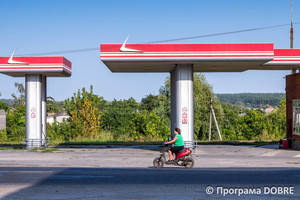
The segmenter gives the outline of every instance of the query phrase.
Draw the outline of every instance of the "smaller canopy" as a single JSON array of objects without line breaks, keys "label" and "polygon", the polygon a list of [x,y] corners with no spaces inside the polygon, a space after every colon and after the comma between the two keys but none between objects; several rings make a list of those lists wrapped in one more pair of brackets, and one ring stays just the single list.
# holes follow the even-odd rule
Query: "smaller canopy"
[{"label": "smaller canopy", "polygon": [[41,74],[48,77],[67,77],[71,76],[72,72],[71,62],[63,57],[0,57],[0,73],[15,77],[23,77],[27,74]]}]

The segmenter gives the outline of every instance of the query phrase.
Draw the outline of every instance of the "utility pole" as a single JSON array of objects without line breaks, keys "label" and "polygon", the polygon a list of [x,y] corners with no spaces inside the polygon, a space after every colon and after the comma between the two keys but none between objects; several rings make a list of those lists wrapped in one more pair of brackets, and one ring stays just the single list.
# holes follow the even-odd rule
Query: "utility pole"
[{"label": "utility pole", "polygon": [[210,107],[210,115],[209,130],[209,141],[211,141],[211,136],[212,120],[212,115],[214,119],[214,120],[217,130],[220,140],[221,142],[222,140],[222,139],[221,135],[217,121],[213,107],[213,100],[211,96]]},{"label": "utility pole", "polygon": [[212,121],[212,99],[211,97],[210,106],[210,111],[209,126],[209,141],[211,141],[211,135]]},{"label": "utility pole", "polygon": [[[290,36],[290,48],[293,49],[293,19],[292,4],[292,0],[291,1],[291,21]],[[296,73],[296,69],[292,69],[291,72],[291,74],[295,74]]]},{"label": "utility pole", "polygon": [[293,49],[293,20],[292,5],[292,0],[291,1],[291,21],[290,36],[290,48]]}]

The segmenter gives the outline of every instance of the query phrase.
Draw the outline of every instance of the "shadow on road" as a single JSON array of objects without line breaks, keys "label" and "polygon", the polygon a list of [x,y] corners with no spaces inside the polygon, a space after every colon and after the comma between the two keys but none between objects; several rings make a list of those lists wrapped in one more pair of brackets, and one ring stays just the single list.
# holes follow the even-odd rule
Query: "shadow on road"
[{"label": "shadow on road", "polygon": [[[300,191],[300,168],[236,168],[200,169],[164,168],[160,169],[148,168],[69,168],[21,167],[12,167],[6,168],[0,167],[1,185],[9,186],[26,184],[30,183],[29,187],[14,192],[5,196],[4,199],[99,199],[103,198],[118,199],[124,198],[117,195],[123,195],[130,192],[130,199],[138,199],[145,195],[151,199],[155,199],[154,192],[161,192],[174,191],[172,194],[188,192],[188,194],[198,195],[205,195],[205,188],[207,185],[228,187],[232,186],[237,187],[256,187],[271,186],[275,185],[280,186],[294,186],[296,191]],[[134,198],[135,192],[137,196]]]}]

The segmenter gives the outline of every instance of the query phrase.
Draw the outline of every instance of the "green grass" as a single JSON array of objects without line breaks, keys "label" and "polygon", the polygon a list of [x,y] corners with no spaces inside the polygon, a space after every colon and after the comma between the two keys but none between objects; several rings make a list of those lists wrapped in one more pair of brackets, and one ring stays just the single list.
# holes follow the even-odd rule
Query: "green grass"
[{"label": "green grass", "polygon": [[248,140],[250,141],[210,141],[212,142],[204,141],[197,141],[198,145],[254,145],[258,147],[259,146],[267,145],[271,145],[278,144],[278,140],[272,141],[252,141]]},{"label": "green grass", "polygon": [[24,150],[25,148],[26,147],[18,146],[10,146],[8,147],[1,147],[0,150]]},{"label": "green grass", "polygon": [[23,145],[23,141],[6,141],[4,142],[0,142],[0,145],[3,146],[22,146]]},{"label": "green grass", "polygon": [[[57,151],[61,151],[57,148],[50,147],[43,149],[38,149],[36,148],[32,150],[28,150],[28,152],[36,152],[49,153]],[[25,146],[9,146],[7,147],[1,147],[0,150],[26,150]]]},{"label": "green grass", "polygon": [[50,148],[42,149],[41,152],[44,153],[50,153],[55,152],[60,150],[58,148],[48,147]]},{"label": "green grass", "polygon": [[58,151],[61,151],[57,148],[56,148],[48,147],[50,148],[42,149],[37,149],[37,148],[32,150],[28,150],[28,152],[37,152],[46,153],[50,153]]},{"label": "green grass", "polygon": [[119,139],[115,140],[111,138],[81,138],[73,139],[68,141],[58,140],[51,140],[50,143],[51,146],[70,145],[158,145],[163,143],[163,141],[162,139],[142,140],[132,140],[134,139],[127,137],[129,138],[123,139]]},{"label": "green grass", "polygon": [[0,148],[0,150],[11,150],[11,148]]},{"label": "green grass", "polygon": [[64,145],[122,145],[126,146],[139,145],[158,145],[162,144],[162,141],[156,142],[155,141],[151,142],[147,142],[129,141],[71,141],[67,142],[63,142],[56,144],[57,146]]},{"label": "green grass", "polygon": [[[99,139],[81,138],[82,139],[70,140],[72,141],[55,140],[51,140],[50,145],[50,146],[55,147],[56,146],[73,145],[122,145],[126,146],[137,145],[161,145],[163,142],[163,140],[159,141],[160,140],[152,141],[136,141],[128,140],[130,141],[111,140],[107,140],[107,141]],[[259,146],[268,145],[278,144],[278,143],[277,139],[276,141],[210,141],[212,142],[204,141],[197,141],[198,145],[253,145],[257,147]],[[13,141],[15,142],[4,142],[0,143],[1,148],[0,149],[1,150],[17,149],[22,150],[20,149],[25,149],[25,145],[20,141],[21,142],[17,142]]]},{"label": "green grass", "polygon": [[287,164],[300,164],[300,162],[287,162]]}]

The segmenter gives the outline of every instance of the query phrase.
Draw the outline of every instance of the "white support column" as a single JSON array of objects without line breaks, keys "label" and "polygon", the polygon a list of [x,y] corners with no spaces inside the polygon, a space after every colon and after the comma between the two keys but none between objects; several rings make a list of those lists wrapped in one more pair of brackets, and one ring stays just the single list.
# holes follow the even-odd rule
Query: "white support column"
[{"label": "white support column", "polygon": [[176,78],[175,69],[170,73],[170,90],[171,106],[171,136],[173,139],[174,135],[174,129],[177,127],[176,122],[176,85],[175,87],[176,82]]},{"label": "white support column", "polygon": [[47,78],[46,76],[42,76],[42,108],[42,146],[46,146],[47,144]]},{"label": "white support column", "polygon": [[[185,146],[189,147],[193,145],[194,139],[193,135],[194,133],[194,121],[193,98],[193,64],[178,64],[175,68],[171,73],[171,113],[172,117],[171,118],[172,122],[171,123],[172,129],[175,129],[172,127],[179,127],[181,130],[184,141],[188,144]],[[176,99],[172,101],[172,97]]]},{"label": "white support column", "polygon": [[42,132],[42,103],[41,99],[42,87],[42,75],[36,74],[27,74],[25,78],[26,92],[26,140],[27,144],[26,149],[40,148],[41,146]]}]

